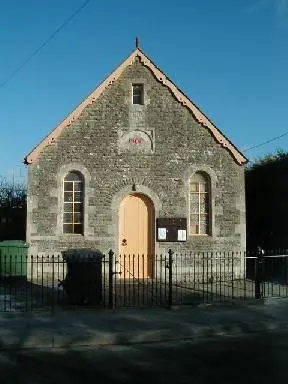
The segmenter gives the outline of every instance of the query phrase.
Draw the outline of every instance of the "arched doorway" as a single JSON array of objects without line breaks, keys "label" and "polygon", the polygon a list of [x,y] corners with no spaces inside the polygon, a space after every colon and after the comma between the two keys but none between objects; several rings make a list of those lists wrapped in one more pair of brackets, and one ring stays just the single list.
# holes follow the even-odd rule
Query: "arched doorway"
[{"label": "arched doorway", "polygon": [[137,193],[127,195],[120,204],[119,215],[119,257],[121,272],[121,277],[128,278],[142,278],[153,277],[154,262],[155,242],[154,234],[155,230],[155,214],[154,205],[151,199],[145,195]]}]

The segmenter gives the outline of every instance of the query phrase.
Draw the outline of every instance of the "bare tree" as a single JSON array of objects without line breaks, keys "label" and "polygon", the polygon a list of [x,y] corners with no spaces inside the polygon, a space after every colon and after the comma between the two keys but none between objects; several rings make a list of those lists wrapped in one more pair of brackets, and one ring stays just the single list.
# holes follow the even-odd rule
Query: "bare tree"
[{"label": "bare tree", "polygon": [[26,206],[26,193],[27,195],[26,185],[18,182],[14,183],[15,182],[9,182],[6,177],[0,176],[0,208],[25,208]]}]

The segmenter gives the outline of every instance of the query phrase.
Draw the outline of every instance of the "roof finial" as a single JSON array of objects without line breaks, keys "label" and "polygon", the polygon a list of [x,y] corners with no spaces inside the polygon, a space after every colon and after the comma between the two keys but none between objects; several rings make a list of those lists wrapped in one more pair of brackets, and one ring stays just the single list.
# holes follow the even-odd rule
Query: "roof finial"
[{"label": "roof finial", "polygon": [[140,48],[140,42],[137,36],[136,39],[136,47],[137,49]]}]

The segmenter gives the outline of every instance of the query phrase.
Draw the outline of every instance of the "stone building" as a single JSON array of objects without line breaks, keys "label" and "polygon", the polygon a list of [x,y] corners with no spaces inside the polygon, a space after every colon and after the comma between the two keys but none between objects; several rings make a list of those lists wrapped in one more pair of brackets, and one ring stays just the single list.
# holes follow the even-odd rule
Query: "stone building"
[{"label": "stone building", "polygon": [[[177,252],[192,251],[241,251],[245,249],[245,215],[244,166],[247,160],[239,151],[199,109],[137,46],[134,51],[118,68],[35,148],[25,158],[28,169],[27,241],[30,245],[30,252],[52,254],[67,249],[81,248],[98,249],[104,253],[112,248],[116,254],[157,254],[165,252],[170,248]],[[144,273],[150,275],[147,267]]]}]

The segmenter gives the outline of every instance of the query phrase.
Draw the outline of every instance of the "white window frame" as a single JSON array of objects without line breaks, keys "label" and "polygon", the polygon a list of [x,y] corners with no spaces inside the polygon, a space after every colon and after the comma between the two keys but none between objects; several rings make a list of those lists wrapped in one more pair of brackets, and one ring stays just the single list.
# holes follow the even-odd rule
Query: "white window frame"
[{"label": "white window frame", "polygon": [[[63,182],[63,208],[62,231],[63,235],[84,235],[84,198],[85,200],[84,190],[85,186],[84,177],[82,173],[76,170],[72,170],[67,173],[64,177]],[[80,175],[81,180],[66,180],[67,176],[71,173],[75,173]],[[65,222],[64,220],[65,214],[72,214],[72,222]],[[72,200],[65,201],[65,193],[70,193],[68,192],[72,193]],[[76,213],[80,213],[82,218],[79,222],[74,221],[75,215]],[[72,211],[65,211],[65,204],[72,204]],[[64,225],[72,225],[72,231],[64,231]],[[75,200],[75,194],[81,192],[82,196],[81,200]],[[75,211],[75,204],[81,204],[83,208],[79,211]],[[68,183],[72,183],[72,190],[66,190],[65,187]],[[81,231],[75,231],[75,225],[81,226]],[[82,184],[80,190],[75,188],[76,184]]]},{"label": "white window frame", "polygon": [[[201,171],[197,171],[189,180],[189,221],[188,219],[189,227],[189,236],[211,236],[212,223],[211,222],[211,210],[212,206],[211,191],[211,179],[209,175],[205,172]],[[198,212],[193,212],[191,204],[191,195],[198,195]],[[201,212],[201,196],[206,195],[208,200],[207,207],[208,207],[207,212]],[[192,226],[192,222],[191,217],[193,216],[197,216],[197,225],[198,231],[199,232],[195,233],[191,231]],[[201,227],[200,223],[204,220],[200,220],[204,215],[207,219],[205,220],[207,229],[205,233],[200,233]],[[191,191],[192,184],[199,184],[195,191]],[[204,188],[204,191],[201,191],[200,185],[206,184],[206,188]],[[196,180],[200,176],[204,180],[202,181]]]}]

